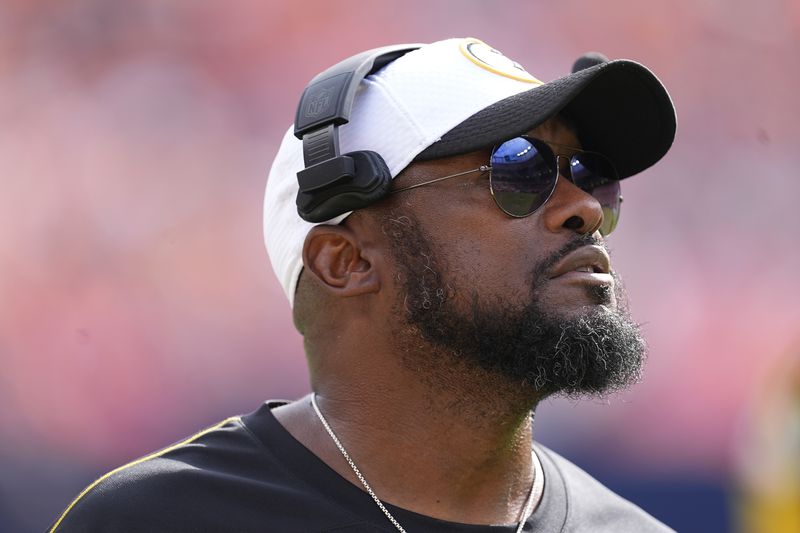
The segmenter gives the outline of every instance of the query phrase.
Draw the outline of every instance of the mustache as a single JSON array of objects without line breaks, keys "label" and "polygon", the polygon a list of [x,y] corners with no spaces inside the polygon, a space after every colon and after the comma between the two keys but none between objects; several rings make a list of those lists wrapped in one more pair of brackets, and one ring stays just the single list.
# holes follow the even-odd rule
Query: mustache
[{"label": "mustache", "polygon": [[532,278],[534,282],[534,286],[539,281],[547,277],[549,271],[560,261],[567,255],[577,249],[589,245],[597,245],[605,248],[604,241],[594,236],[594,234],[577,235],[569,241],[561,248],[540,262],[532,272]]}]

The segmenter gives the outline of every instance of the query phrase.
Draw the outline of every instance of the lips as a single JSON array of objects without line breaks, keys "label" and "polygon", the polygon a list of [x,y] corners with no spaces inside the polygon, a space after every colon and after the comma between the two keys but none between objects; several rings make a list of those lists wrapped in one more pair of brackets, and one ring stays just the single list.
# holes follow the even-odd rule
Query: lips
[{"label": "lips", "polygon": [[576,250],[570,253],[566,256],[554,266],[550,274],[550,279],[556,278],[573,273],[588,275],[598,274],[610,277],[610,259],[607,253],[603,247],[596,245],[587,245]]}]

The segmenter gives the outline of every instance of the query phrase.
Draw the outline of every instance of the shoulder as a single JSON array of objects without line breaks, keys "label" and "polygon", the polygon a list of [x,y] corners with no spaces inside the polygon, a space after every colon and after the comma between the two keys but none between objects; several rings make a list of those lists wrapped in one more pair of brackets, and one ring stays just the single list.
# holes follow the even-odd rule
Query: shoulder
[{"label": "shoulder", "polygon": [[257,457],[258,444],[243,425],[240,417],[231,417],[172,445],[115,469],[99,478],[80,493],[54,522],[50,532],[75,531],[167,531],[176,516],[180,516],[184,528],[186,519],[203,521],[208,498],[216,491],[227,487],[223,480],[236,478],[245,472],[248,456]]},{"label": "shoulder", "polygon": [[642,532],[646,531],[661,532],[668,532],[673,530],[654,518],[639,507],[618,495],[603,485],[575,464],[549,449],[537,444],[536,448],[546,473],[551,479],[545,479],[546,484],[550,481],[550,488],[554,490],[553,483],[559,483],[568,509],[565,531],[585,531]]},{"label": "shoulder", "polygon": [[[289,533],[333,531],[362,531],[366,521],[337,499],[342,484],[349,485],[338,476],[286,432],[272,414],[271,409],[281,402],[267,402],[252,413],[227,419],[171,446],[136,460],[101,477],[82,492],[53,523],[50,533],[78,532],[163,532],[214,531],[261,532],[267,523],[272,530]],[[325,489],[327,479],[336,489]]]}]

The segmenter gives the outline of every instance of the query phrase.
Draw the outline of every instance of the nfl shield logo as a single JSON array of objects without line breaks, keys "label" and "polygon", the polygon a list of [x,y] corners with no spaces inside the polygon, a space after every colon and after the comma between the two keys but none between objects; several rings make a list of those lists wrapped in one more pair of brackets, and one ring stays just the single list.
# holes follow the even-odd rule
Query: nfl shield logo
[{"label": "nfl shield logo", "polygon": [[314,118],[322,114],[327,108],[329,104],[331,96],[331,90],[327,88],[323,88],[311,98],[306,106],[305,112],[305,116],[309,118]]}]

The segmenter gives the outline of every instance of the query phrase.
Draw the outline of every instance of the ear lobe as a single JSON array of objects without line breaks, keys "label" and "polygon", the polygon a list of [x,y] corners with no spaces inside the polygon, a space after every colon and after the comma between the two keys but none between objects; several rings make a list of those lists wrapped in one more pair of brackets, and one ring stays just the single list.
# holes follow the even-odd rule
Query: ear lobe
[{"label": "ear lobe", "polygon": [[336,295],[343,297],[354,296],[372,292],[377,292],[380,286],[377,275],[371,263],[363,255],[360,243],[351,230],[343,226],[320,225],[312,228],[306,238],[303,249],[303,257],[304,267],[322,283],[325,287]]}]

